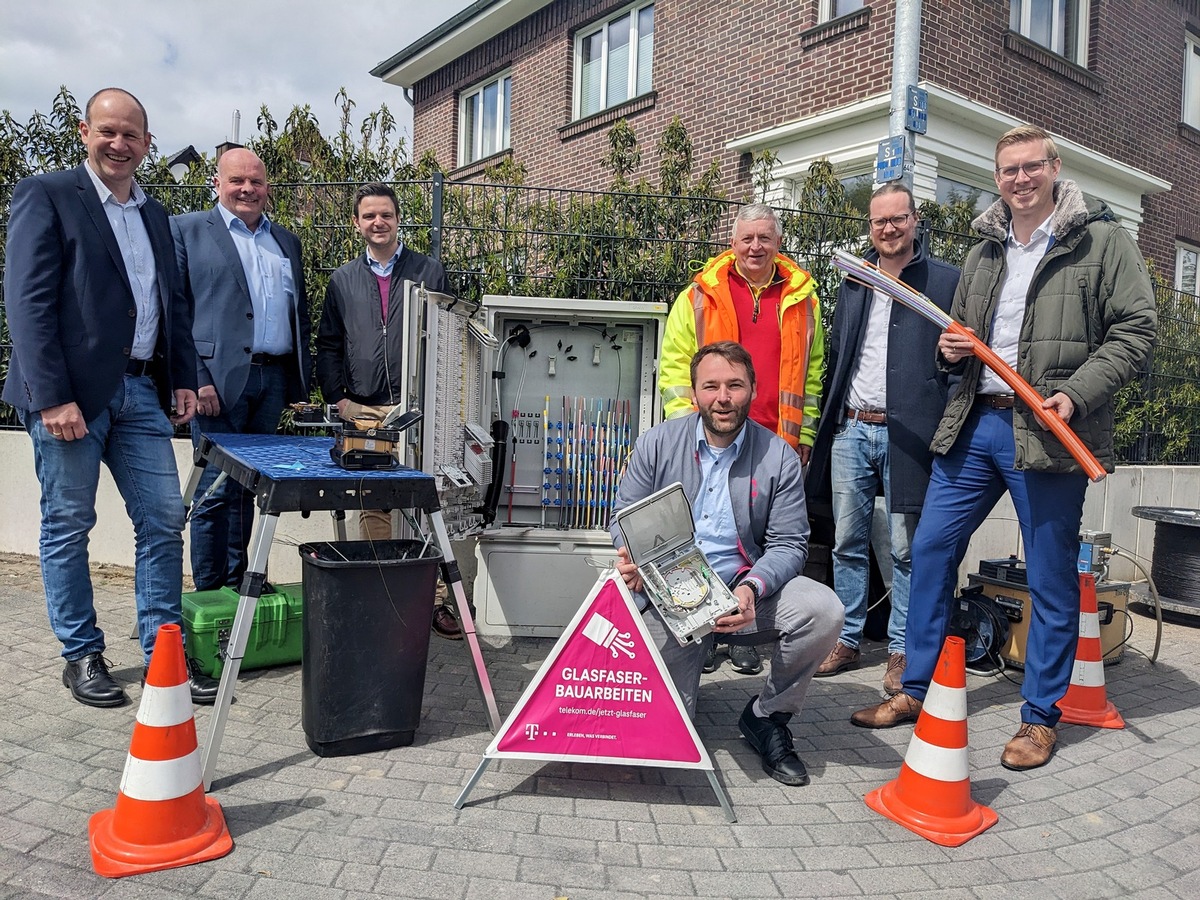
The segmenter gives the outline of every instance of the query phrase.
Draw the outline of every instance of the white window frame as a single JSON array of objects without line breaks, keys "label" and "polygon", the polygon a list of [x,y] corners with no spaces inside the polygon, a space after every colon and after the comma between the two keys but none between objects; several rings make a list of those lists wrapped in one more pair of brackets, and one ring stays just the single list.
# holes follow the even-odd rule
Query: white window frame
[{"label": "white window frame", "polygon": [[1200,129],[1200,37],[1188,32],[1185,36],[1185,50],[1183,90],[1183,103],[1181,113],[1181,121],[1191,127]]},{"label": "white window frame", "polygon": [[[511,71],[505,71],[461,92],[459,98],[459,137],[458,158],[460,166],[467,165],[510,148],[511,107]],[[478,127],[473,130],[468,128],[468,105],[476,97],[482,98],[484,91],[493,85],[497,87],[497,111],[494,137],[496,149],[487,154],[483,154],[484,138],[482,103],[481,99]],[[505,81],[509,86],[509,103],[505,102]]]},{"label": "white window frame", "polygon": [[1174,284],[1176,290],[1194,295],[1200,292],[1200,284],[1198,284],[1197,271],[1200,264],[1200,247],[1182,242],[1177,243],[1176,268]]},{"label": "white window frame", "polygon": [[[640,34],[638,29],[639,15],[646,8],[655,6],[655,0],[640,0],[625,7],[596,26],[580,30],[575,37],[574,52],[573,119],[577,120],[596,114],[640,95],[637,89]],[[630,19],[629,65],[627,97],[616,103],[609,103],[607,98],[609,57],[608,32],[610,26],[626,18]],[[602,33],[601,65],[599,74],[600,90],[599,106],[596,110],[583,111],[583,49],[585,40],[597,34]],[[651,60],[650,86],[648,90],[653,90],[653,60]]]},{"label": "white window frame", "polygon": [[865,0],[859,0],[858,5],[851,9],[835,14],[835,9],[837,0],[819,0],[818,22],[821,23],[855,12],[866,6]]},{"label": "white window frame", "polygon": [[[1026,38],[1084,68],[1088,68],[1088,54],[1091,0],[1075,0],[1076,32],[1075,46],[1067,47],[1067,25],[1057,0],[1048,0],[1052,5],[1051,39],[1049,44],[1044,44],[1031,37],[1033,6],[1033,0],[1010,0],[1010,28],[1013,24],[1013,19],[1017,19],[1015,30]],[[1016,11],[1015,17],[1011,11]]]}]

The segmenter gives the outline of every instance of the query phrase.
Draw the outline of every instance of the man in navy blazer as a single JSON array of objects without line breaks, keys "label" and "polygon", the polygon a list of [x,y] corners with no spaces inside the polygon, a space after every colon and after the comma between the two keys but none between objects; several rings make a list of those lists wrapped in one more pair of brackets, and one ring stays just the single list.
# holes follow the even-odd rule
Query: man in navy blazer
[{"label": "man in navy blazer", "polygon": [[[105,638],[97,623],[88,563],[88,536],[96,521],[95,499],[101,461],[107,465],[126,504],[136,536],[135,600],[144,661],[148,663],[161,624],[182,624],[181,604],[184,509],[171,439],[174,424],[187,423],[196,412],[196,379],[190,310],[178,284],[167,212],[139,188],[133,175],[152,144],[144,106],[127,91],[108,87],[89,99],[80,132],[88,160],[74,170],[25,178],[14,187],[6,245],[5,296],[13,353],[2,398],[14,406],[33,443],[35,468],[41,485],[40,558],[49,618],[66,660],[63,682],[79,702],[98,707],[119,706],[128,700],[104,659]],[[212,703],[218,686],[192,667],[192,700]]]},{"label": "man in navy blazer", "polygon": [[[274,434],[285,404],[307,400],[311,367],[309,349],[310,322],[299,238],[264,215],[269,189],[265,167],[257,155],[244,148],[233,148],[219,158],[213,182],[219,201],[211,210],[171,218],[177,264],[186,297],[194,311],[193,336],[197,355],[198,413],[192,424],[193,439],[198,443],[200,434],[225,432]],[[238,585],[247,566],[247,550],[253,526],[253,494],[229,479],[212,496],[197,505],[191,516],[191,561],[197,591]],[[209,466],[198,485],[197,498],[205,495],[218,473]]]},{"label": "man in navy blazer", "polygon": [[[868,608],[870,536],[877,493],[884,493],[891,550],[891,608],[888,627],[888,659],[882,687],[889,695],[899,692],[907,661],[905,639],[912,563],[910,547],[929,481],[933,455],[929,446],[945,406],[947,384],[936,365],[937,327],[855,280],[846,277],[839,290],[833,324],[827,343],[825,401],[806,484],[809,498],[831,497],[835,531],[832,555],[835,588],[846,609],[842,634],[815,675],[823,678],[858,666]],[[959,279],[959,269],[929,257],[917,238],[919,219],[911,190],[899,183],[888,183],[874,192],[868,209],[872,250],[866,258],[948,311]]]}]

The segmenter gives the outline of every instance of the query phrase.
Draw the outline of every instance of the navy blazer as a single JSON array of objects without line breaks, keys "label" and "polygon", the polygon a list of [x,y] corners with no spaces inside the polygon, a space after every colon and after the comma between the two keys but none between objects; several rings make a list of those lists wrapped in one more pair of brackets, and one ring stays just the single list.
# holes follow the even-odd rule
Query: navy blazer
[{"label": "navy blazer", "polygon": [[[894,301],[890,316],[886,378],[891,506],[890,513],[920,514],[933,462],[929,446],[946,404],[948,384],[936,367],[938,327]],[[832,327],[826,341],[826,370],[822,412],[806,481],[808,497],[823,499],[830,496],[830,458],[834,433],[844,420],[846,399],[863,344],[871,294],[862,283],[846,278],[839,288]],[[901,273],[901,280],[929,298],[947,313],[959,279],[960,269],[929,257],[918,241],[916,254]],[[865,258],[875,263],[879,256],[873,249]]]},{"label": "navy blazer", "polygon": [[[193,336],[196,350],[198,385],[214,385],[223,409],[235,403],[243,392],[249,375],[254,334],[253,307],[243,264],[219,208],[171,217],[171,228],[175,243],[176,262],[185,294],[194,313]],[[292,363],[288,368],[287,403],[308,401],[311,370],[310,321],[300,240],[291,232],[272,221],[271,233],[291,264],[295,288],[294,304],[289,318],[293,345]]]},{"label": "navy blazer", "polygon": [[[8,229],[4,283],[6,312],[13,345],[11,363],[2,399],[24,411],[36,411],[75,401],[87,423],[95,419],[114,398],[130,357],[135,332],[136,306],[121,252],[85,163],[72,170],[24,178],[14,187]],[[167,212],[158,202],[150,198],[140,209],[154,253],[160,302],[160,327],[152,371],[164,411],[171,408],[174,390],[196,388],[195,356],[191,341],[192,314],[179,285]]]}]

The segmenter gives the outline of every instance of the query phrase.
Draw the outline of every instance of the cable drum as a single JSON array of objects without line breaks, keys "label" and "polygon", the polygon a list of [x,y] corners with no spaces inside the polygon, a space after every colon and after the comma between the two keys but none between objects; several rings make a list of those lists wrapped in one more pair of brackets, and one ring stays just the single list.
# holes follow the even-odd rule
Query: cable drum
[{"label": "cable drum", "polygon": [[1132,508],[1134,517],[1156,521],[1151,566],[1151,574],[1158,589],[1164,609],[1188,615],[1200,616],[1200,510],[1163,507],[1143,507]]}]

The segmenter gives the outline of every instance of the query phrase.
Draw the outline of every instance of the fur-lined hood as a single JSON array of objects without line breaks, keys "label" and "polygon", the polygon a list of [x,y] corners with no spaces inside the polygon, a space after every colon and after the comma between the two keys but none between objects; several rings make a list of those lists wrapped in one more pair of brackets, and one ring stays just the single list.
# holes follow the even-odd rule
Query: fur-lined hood
[{"label": "fur-lined hood", "polygon": [[[1091,221],[1115,221],[1115,216],[1107,205],[1101,200],[1084,194],[1073,180],[1061,179],[1054,184],[1055,209],[1053,222],[1054,238],[1056,242],[1061,241],[1075,229]],[[973,229],[983,236],[1003,242],[1007,239],[1011,215],[1008,207],[1002,200],[998,200],[972,222]]]}]

